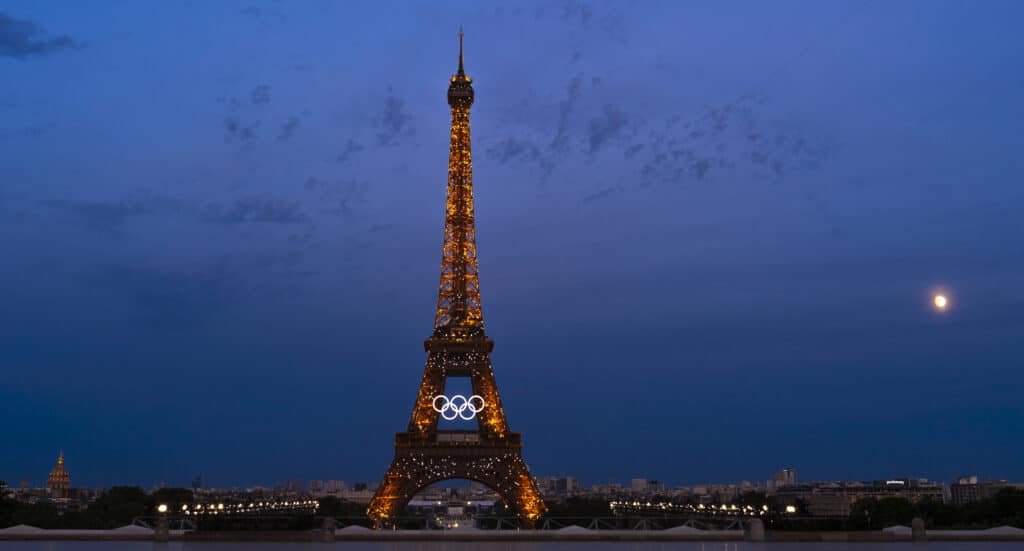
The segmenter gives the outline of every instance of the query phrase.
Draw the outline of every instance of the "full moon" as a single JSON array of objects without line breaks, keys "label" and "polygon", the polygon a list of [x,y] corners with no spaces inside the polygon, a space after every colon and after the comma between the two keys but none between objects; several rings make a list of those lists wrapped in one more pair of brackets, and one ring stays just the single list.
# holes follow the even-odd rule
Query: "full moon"
[{"label": "full moon", "polygon": [[933,299],[934,306],[939,310],[944,310],[948,307],[948,302],[947,297],[941,294],[936,294]]}]

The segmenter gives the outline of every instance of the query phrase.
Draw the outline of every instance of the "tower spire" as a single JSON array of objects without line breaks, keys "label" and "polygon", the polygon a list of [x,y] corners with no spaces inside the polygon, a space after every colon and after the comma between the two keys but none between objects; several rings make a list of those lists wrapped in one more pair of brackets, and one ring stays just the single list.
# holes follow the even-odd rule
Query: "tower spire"
[{"label": "tower spire", "polygon": [[463,33],[462,28],[460,25],[459,38],[459,55],[458,76],[463,77],[465,76],[463,58]]}]

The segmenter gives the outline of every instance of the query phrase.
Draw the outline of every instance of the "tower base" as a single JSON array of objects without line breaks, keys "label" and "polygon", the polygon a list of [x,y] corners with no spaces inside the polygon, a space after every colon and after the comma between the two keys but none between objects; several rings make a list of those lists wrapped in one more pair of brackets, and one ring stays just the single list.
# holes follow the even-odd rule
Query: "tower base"
[{"label": "tower base", "polygon": [[451,479],[465,479],[486,485],[498,494],[508,509],[512,511],[523,526],[530,527],[546,511],[546,507],[522,457],[519,446],[520,434],[512,433],[495,441],[481,441],[477,431],[436,432],[432,442],[406,443],[419,435],[404,433],[396,434],[396,455],[366,512],[378,528],[393,527],[398,513],[403,510],[415,494],[434,483]]}]

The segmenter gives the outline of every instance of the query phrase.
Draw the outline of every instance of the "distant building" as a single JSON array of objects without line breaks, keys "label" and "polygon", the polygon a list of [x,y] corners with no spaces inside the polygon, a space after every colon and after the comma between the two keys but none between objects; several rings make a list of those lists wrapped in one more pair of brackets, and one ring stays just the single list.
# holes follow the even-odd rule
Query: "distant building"
[{"label": "distant building", "polygon": [[766,482],[766,490],[771,493],[782,487],[790,485],[795,485],[797,482],[797,477],[796,470],[792,468],[784,468],[775,472],[770,480]]},{"label": "distant building", "polygon": [[781,487],[775,493],[778,500],[785,505],[804,505],[806,509],[803,513],[813,516],[830,517],[849,517],[853,504],[862,499],[902,498],[914,503],[926,500],[931,500],[941,503],[945,502],[947,489],[945,484],[927,481],[926,479],[891,479],[871,482],[848,481],[844,482],[825,482],[794,484]]},{"label": "distant building", "polygon": [[617,483],[609,483],[607,484],[594,484],[586,492],[587,495],[608,497],[609,496],[617,496],[623,494],[623,489],[621,484]]},{"label": "distant building", "polygon": [[775,483],[776,482],[779,486],[797,484],[797,475],[795,469],[791,468],[784,468],[774,473],[772,479]]},{"label": "distant building", "polygon": [[355,484],[353,489],[341,491],[339,497],[350,502],[367,504],[374,497],[374,491],[369,489],[368,485],[364,483],[360,484]]},{"label": "distant building", "polygon": [[50,474],[46,484],[47,493],[53,498],[68,498],[70,495],[70,483],[69,474],[64,465],[64,461],[62,451],[59,455],[56,465]]},{"label": "distant building", "polygon": [[1015,488],[1024,489],[1024,484],[1019,484],[1011,483],[1006,480],[997,480],[979,481],[978,476],[961,476],[950,487],[951,502],[955,504],[962,505],[972,503],[993,497],[1001,490],[1005,488]]},{"label": "distant building", "polygon": [[326,481],[325,488],[327,492],[332,493],[340,492],[346,490],[347,487],[345,482],[340,480],[330,480]]},{"label": "distant building", "polygon": [[964,476],[959,478],[950,486],[951,500],[953,504],[960,505],[976,502],[980,500],[980,488],[977,476]]},{"label": "distant building", "polygon": [[495,514],[495,500],[466,499],[455,495],[441,499],[430,500],[419,498],[413,498],[408,504],[409,509],[417,513],[426,515],[446,529],[457,528],[461,525],[466,526],[472,526],[475,517]]},{"label": "distant building", "polygon": [[569,496],[578,493],[580,489],[578,481],[575,477],[538,477],[537,481],[540,491],[547,497],[556,497]]},{"label": "distant building", "polygon": [[664,491],[664,485],[655,480],[641,478],[631,479],[631,484],[630,489],[632,493],[646,495],[660,493]]}]

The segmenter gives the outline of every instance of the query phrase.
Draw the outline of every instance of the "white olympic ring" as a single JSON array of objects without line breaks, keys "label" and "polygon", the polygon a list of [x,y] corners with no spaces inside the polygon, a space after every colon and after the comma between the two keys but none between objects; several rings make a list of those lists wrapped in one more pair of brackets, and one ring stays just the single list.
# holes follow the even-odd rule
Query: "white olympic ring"
[{"label": "white olympic ring", "polygon": [[[478,395],[472,395],[468,399],[462,395],[454,395],[450,399],[444,395],[438,395],[433,400],[432,405],[434,410],[441,414],[442,417],[447,420],[453,420],[460,418],[463,420],[472,420],[478,412],[482,411],[486,404],[483,398]],[[438,401],[442,401],[440,406]],[[468,415],[464,412],[469,411]]]}]

